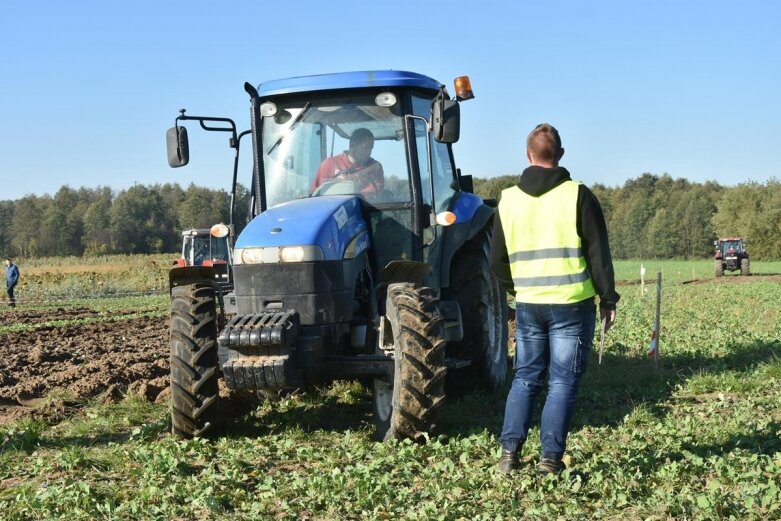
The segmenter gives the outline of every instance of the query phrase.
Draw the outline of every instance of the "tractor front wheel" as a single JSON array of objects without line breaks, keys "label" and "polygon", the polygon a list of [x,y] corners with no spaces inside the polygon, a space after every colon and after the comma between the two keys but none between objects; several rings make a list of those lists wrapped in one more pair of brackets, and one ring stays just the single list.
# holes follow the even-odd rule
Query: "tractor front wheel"
[{"label": "tractor front wheel", "polygon": [[724,272],[724,267],[722,261],[718,260],[716,260],[714,265],[715,271],[715,277],[719,277],[723,276]]},{"label": "tractor front wheel", "polygon": [[740,264],[740,272],[742,276],[749,276],[750,274],[750,266],[749,259],[747,258],[742,258]]},{"label": "tractor front wheel", "polygon": [[217,318],[214,287],[208,281],[185,284],[172,288],[170,338],[170,345],[172,429],[174,435],[183,438],[214,435],[220,428],[221,421],[219,407],[217,337]]},{"label": "tractor front wheel", "polygon": [[389,286],[386,307],[386,319],[391,331],[386,333],[386,337],[392,336],[394,374],[392,382],[381,379],[374,379],[374,398],[376,423],[379,437],[385,441],[404,438],[419,439],[422,434],[430,432],[444,404],[445,396],[444,382],[446,373],[445,359],[444,319],[439,312],[437,300],[432,289],[409,283],[396,283]]}]

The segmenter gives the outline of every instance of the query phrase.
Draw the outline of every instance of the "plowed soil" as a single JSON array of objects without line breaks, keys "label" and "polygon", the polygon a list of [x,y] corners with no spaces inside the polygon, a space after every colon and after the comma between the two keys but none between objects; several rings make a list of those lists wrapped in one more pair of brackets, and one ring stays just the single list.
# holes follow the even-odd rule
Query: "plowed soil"
[{"label": "plowed soil", "polygon": [[151,401],[160,399],[168,386],[168,319],[164,317],[115,320],[88,309],[26,310],[0,314],[0,325],[39,323],[53,320],[74,319],[92,317],[105,320],[99,322],[57,327],[46,327],[28,331],[4,333],[0,337],[0,424],[24,417],[42,417],[50,421],[67,416],[71,410],[87,399],[115,400],[129,393],[135,393]]}]

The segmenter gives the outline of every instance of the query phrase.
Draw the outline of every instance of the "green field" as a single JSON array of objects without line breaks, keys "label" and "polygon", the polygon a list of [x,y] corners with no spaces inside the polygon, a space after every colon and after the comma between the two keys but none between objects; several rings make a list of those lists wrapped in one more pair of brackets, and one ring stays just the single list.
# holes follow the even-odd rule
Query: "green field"
[{"label": "green field", "polygon": [[[657,272],[661,272],[665,281],[676,282],[714,278],[714,264],[712,259],[696,260],[619,260],[614,262],[616,281],[628,281],[639,282],[641,265],[646,269],[645,280],[646,284],[655,284]],[[751,271],[753,275],[781,275],[781,261],[751,261]],[[739,272],[725,272],[725,276],[739,276]]]},{"label": "green field", "polygon": [[[539,479],[534,471],[540,441],[536,429],[524,449],[524,468],[510,479],[496,472],[505,392],[472,395],[448,405],[437,432],[426,444],[374,442],[370,395],[361,384],[344,382],[300,392],[280,402],[231,408],[231,423],[223,436],[215,440],[181,441],[170,437],[167,404],[151,404],[131,396],[116,404],[86,403],[69,418],[52,424],[30,419],[0,426],[0,519],[468,519],[781,519],[781,278],[728,276],[713,282],[711,261],[644,262],[648,292],[642,296],[636,283],[621,283],[618,321],[608,336],[601,366],[594,352],[582,390],[568,448],[569,470],[561,480]],[[160,296],[136,296],[128,300],[86,298],[68,305],[162,313],[165,303]],[[654,315],[656,271],[664,272],[660,367],[656,369],[646,353]],[[640,261],[616,262],[618,280],[638,281]],[[754,274],[781,275],[781,262],[752,263]]]}]

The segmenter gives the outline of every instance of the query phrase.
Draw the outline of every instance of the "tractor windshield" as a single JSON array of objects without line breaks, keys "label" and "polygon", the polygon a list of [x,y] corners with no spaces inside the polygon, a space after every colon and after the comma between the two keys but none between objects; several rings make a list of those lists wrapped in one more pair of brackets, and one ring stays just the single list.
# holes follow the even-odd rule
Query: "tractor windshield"
[{"label": "tractor windshield", "polygon": [[230,262],[227,241],[227,237],[216,237],[210,236],[211,250],[211,260]]},{"label": "tractor windshield", "polygon": [[192,265],[203,265],[205,260],[210,260],[209,244],[210,240],[208,236],[191,236],[192,244],[192,257],[191,261]]},{"label": "tractor windshield", "polygon": [[729,241],[724,241],[722,244],[722,251],[725,253],[731,250],[738,253],[742,253],[742,245],[741,241],[733,240]]},{"label": "tractor windshield", "polygon": [[346,94],[325,93],[304,98],[287,97],[261,103],[262,125],[262,159],[264,168],[267,203],[269,207],[294,199],[333,194],[357,194],[373,203],[397,203],[411,201],[411,195],[406,150],[404,124],[400,98],[389,106],[379,106],[376,101],[378,92],[360,91]]}]

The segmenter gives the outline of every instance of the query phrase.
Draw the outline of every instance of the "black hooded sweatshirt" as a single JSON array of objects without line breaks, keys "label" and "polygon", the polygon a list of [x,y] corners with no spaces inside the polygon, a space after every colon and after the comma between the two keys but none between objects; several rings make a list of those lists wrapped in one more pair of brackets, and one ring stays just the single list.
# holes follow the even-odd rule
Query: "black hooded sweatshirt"
[{"label": "black hooded sweatshirt", "polygon": [[[596,197],[586,186],[581,184],[579,188],[577,203],[577,233],[581,239],[587,265],[595,290],[600,299],[600,307],[607,309],[615,309],[620,296],[615,290],[614,273],[609,245],[606,225],[601,207]],[[571,178],[569,172],[563,167],[548,168],[537,166],[530,166],[523,171],[517,186],[528,195],[539,197]],[[503,230],[497,213],[494,220],[490,259],[490,267],[504,288],[514,294],[514,286],[511,274],[508,253]]]}]

